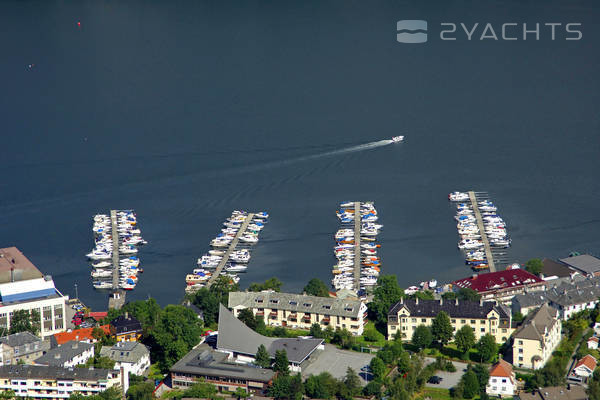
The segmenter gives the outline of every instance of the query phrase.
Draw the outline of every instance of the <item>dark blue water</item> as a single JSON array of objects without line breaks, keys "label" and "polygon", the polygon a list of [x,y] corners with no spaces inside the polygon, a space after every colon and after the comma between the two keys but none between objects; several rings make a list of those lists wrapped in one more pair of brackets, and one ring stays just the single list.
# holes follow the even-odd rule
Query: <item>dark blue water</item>
[{"label": "dark blue water", "polygon": [[[446,193],[455,190],[487,190],[508,223],[513,242],[509,259],[520,262],[532,257],[561,257],[574,250],[600,253],[600,156],[599,4],[592,1],[563,2],[461,1],[437,6],[386,0],[373,5],[358,1],[278,2],[103,2],[9,1],[0,3],[0,108],[2,139],[0,163],[0,246],[16,245],[44,272],[53,275],[59,289],[72,295],[77,282],[81,299],[98,309],[106,307],[106,296],[93,291],[84,254],[92,248],[91,215],[114,208],[135,208],[144,237],[150,242],[140,253],[145,271],[130,298],[156,297],[163,305],[182,298],[184,279],[232,209],[265,210],[272,214],[241,286],[276,275],[285,282],[284,290],[299,291],[310,278],[331,279],[333,234],[339,225],[334,212],[342,200],[375,200],[384,229],[381,235],[383,271],[395,274],[405,286],[433,277],[443,282],[469,275],[456,246],[457,235]],[[582,22],[584,35],[581,41],[554,40],[526,41],[441,41],[435,32],[443,21],[462,23]],[[431,39],[425,44],[411,45],[396,43],[396,22],[401,19],[428,19]],[[400,135],[406,135],[405,143],[352,152],[339,150]]]}]

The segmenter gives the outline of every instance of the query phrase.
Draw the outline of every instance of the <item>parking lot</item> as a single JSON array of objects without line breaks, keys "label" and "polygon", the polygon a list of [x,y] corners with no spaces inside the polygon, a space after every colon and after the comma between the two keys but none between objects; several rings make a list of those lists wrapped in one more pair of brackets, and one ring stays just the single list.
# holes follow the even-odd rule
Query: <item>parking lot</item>
[{"label": "parking lot", "polygon": [[[452,362],[456,368],[456,372],[437,371],[434,375],[441,377],[442,381],[438,384],[426,383],[426,387],[449,389],[457,385],[461,378],[468,364],[460,362],[452,361]],[[425,357],[425,364],[429,364],[435,361],[435,358]]]},{"label": "parking lot", "polygon": [[325,344],[325,350],[314,352],[307,364],[302,366],[302,374],[305,378],[310,375],[317,375],[323,372],[329,372],[336,378],[344,378],[348,366],[352,368],[359,374],[364,384],[370,377],[367,375],[366,368],[375,354],[361,353],[345,350],[341,350],[331,344]]}]

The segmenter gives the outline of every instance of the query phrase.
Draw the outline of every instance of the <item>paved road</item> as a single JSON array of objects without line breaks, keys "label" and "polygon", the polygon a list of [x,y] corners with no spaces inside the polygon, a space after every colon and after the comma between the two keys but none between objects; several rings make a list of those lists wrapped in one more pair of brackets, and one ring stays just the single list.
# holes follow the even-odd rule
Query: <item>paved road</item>
[{"label": "paved road", "polygon": [[[427,387],[441,388],[445,389],[449,389],[457,385],[461,378],[468,364],[460,362],[452,361],[452,362],[456,368],[456,372],[439,371],[434,374],[442,378],[442,382],[440,384],[436,384],[426,383]],[[435,359],[430,357],[425,357],[425,365],[435,362]]]},{"label": "paved road", "polygon": [[370,377],[365,375],[363,368],[368,366],[374,355],[367,353],[362,353],[345,350],[341,350],[331,344],[326,344],[325,349],[311,356],[307,365],[302,365],[302,374],[305,378],[311,375],[317,375],[322,372],[326,371],[332,374],[334,377],[339,379],[344,377],[348,367],[352,367],[359,375],[365,384]]}]

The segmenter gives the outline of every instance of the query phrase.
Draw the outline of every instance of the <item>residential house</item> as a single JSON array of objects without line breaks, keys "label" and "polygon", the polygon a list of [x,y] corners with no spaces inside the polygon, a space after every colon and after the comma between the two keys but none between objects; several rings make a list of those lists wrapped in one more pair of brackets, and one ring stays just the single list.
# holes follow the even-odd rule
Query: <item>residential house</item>
[{"label": "residential house", "polygon": [[511,301],[511,309],[513,314],[520,313],[525,317],[530,311],[535,310],[544,304],[549,303],[544,292],[534,291],[536,292],[518,294],[513,297]]},{"label": "residential house", "polygon": [[13,365],[19,363],[19,362],[29,364],[35,359],[41,356],[49,348],[49,344],[37,336],[29,332],[22,332],[6,336],[0,338],[0,365]]},{"label": "residential house", "polygon": [[507,397],[512,396],[516,393],[517,383],[512,365],[500,358],[500,361],[492,366],[489,375],[489,379],[486,388],[486,393],[491,396]]},{"label": "residential house", "polygon": [[240,363],[250,363],[254,361],[256,353],[260,345],[263,345],[273,359],[277,351],[286,350],[289,363],[290,370],[294,372],[300,372],[311,355],[318,349],[324,349],[323,339],[307,338],[275,338],[262,336],[251,329],[238,319],[225,307],[221,303],[219,314],[217,342],[216,345],[217,350],[230,354],[228,359],[235,360]]},{"label": "residential house", "polygon": [[34,365],[12,365],[0,367],[0,392],[11,390],[19,397],[34,399],[68,399],[72,393],[78,392],[85,396],[97,394],[113,386],[120,384],[120,372],[115,370],[77,368],[68,368]]},{"label": "residential house", "polygon": [[588,400],[589,398],[584,387],[575,385],[567,385],[566,387],[562,386],[538,388],[540,389],[531,393],[521,392],[514,398],[518,400]]},{"label": "residential house", "polygon": [[0,249],[0,331],[9,331],[11,326],[11,319],[14,313],[19,310],[35,311],[39,312],[40,334],[43,338],[65,330],[65,305],[69,298],[57,290],[50,275],[45,276],[15,247]]},{"label": "residential house", "polygon": [[401,332],[402,340],[411,340],[413,333],[417,326],[422,325],[430,326],[434,318],[442,311],[446,312],[451,320],[452,327],[455,332],[465,325],[471,327],[477,340],[486,334],[490,334],[495,337],[497,343],[504,343],[510,336],[512,332],[511,325],[511,314],[508,307],[492,302],[457,300],[421,300],[417,299],[404,299],[392,306],[388,313],[387,334],[389,338],[393,337],[397,332]]},{"label": "residential house", "polygon": [[544,291],[548,284],[542,279],[520,268],[515,268],[494,272],[478,274],[474,274],[470,277],[457,280],[452,283],[455,289],[462,288],[468,288],[478,292],[483,300],[494,300],[509,305],[512,299],[515,295],[527,292]]},{"label": "residential house", "polygon": [[[55,334],[50,338],[51,347],[56,347],[70,341],[76,341],[90,343],[96,343],[97,339],[93,335],[93,330],[97,328],[89,327],[91,328],[83,328],[72,330],[67,330],[67,331]],[[103,331],[107,336],[111,334],[111,328],[109,324],[96,327],[103,330]]]},{"label": "residential house", "polygon": [[131,316],[126,312],[124,315],[121,315],[110,322],[111,327],[111,331],[117,341],[137,341],[140,339],[142,332],[142,326],[140,322],[135,318]]},{"label": "residential house", "polygon": [[170,375],[173,389],[186,389],[201,379],[208,383],[214,384],[220,391],[234,392],[237,388],[241,388],[250,393],[263,394],[266,389],[273,379],[274,373],[271,369],[266,369],[240,364],[229,360],[227,353],[215,351],[205,343],[192,350],[170,368]]},{"label": "residential house", "polygon": [[564,258],[559,260],[562,263],[573,270],[578,272],[584,275],[589,277],[600,276],[600,259],[590,255],[586,254],[585,255],[581,255]]},{"label": "residential house", "polygon": [[596,368],[597,364],[597,360],[592,355],[588,354],[579,360],[573,369],[572,373],[580,377],[590,377],[593,373]]},{"label": "residential house", "polygon": [[127,372],[141,376],[147,371],[150,366],[150,352],[146,346],[139,342],[118,342],[112,346],[103,346],[100,351],[100,355],[112,359],[115,363],[115,368],[119,369],[123,366]]},{"label": "residential house", "polygon": [[35,360],[35,364],[40,365],[68,368],[81,364],[85,364],[89,358],[94,357],[94,345],[90,343],[74,341],[71,341],[50,349],[43,355]]},{"label": "residential house", "polygon": [[544,366],[559,343],[561,338],[561,321],[558,317],[558,311],[547,305],[542,305],[538,310],[531,312],[520,327],[513,336],[513,365],[523,368],[538,369]]},{"label": "residential house", "polygon": [[600,293],[600,277],[595,277],[582,280],[575,283],[565,283],[549,288],[545,294],[550,305],[558,310],[560,317],[563,321],[568,319],[575,313],[588,309],[593,309],[599,301]]},{"label": "residential house", "polygon": [[282,293],[271,291],[261,292],[230,292],[228,306],[237,317],[242,309],[250,309],[256,316],[264,319],[266,325],[305,329],[309,329],[314,323],[318,323],[323,329],[330,327],[334,329],[346,329],[354,335],[362,335],[366,322],[367,306],[358,299],[322,297],[288,293]]},{"label": "residential house", "polygon": [[598,349],[599,339],[597,336],[593,336],[589,338],[587,342],[588,349]]}]

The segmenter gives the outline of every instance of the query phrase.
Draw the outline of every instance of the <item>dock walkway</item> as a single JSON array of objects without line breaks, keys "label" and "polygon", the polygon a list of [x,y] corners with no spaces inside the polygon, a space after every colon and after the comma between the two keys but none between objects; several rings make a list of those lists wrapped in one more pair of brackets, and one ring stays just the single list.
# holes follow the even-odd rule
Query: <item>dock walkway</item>
[{"label": "dock walkway", "polygon": [[489,272],[496,272],[496,269],[493,256],[488,238],[486,233],[481,214],[479,209],[476,194],[472,191],[468,191],[469,196],[477,222],[478,229],[481,235],[482,241],[484,244],[484,249],[486,256]]},{"label": "dock walkway", "polygon": [[119,287],[119,275],[120,269],[119,256],[119,239],[117,217],[117,210],[111,210],[110,213],[111,222],[112,226],[111,230],[113,250],[112,253],[113,272],[112,277],[112,284],[113,290],[117,290]]},{"label": "dock walkway", "polygon": [[361,267],[361,206],[361,202],[355,202],[354,205],[354,245],[354,281],[355,291],[359,291],[360,287]]},{"label": "dock walkway", "polygon": [[249,225],[252,221],[255,215],[254,213],[249,213],[232,241],[222,259],[219,263],[215,271],[207,283],[206,287],[209,288],[216,280],[220,275],[223,269],[229,260],[230,255],[236,248],[238,244],[240,238],[246,230]]}]

